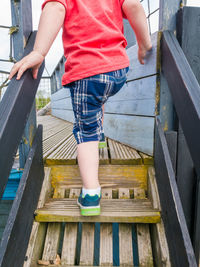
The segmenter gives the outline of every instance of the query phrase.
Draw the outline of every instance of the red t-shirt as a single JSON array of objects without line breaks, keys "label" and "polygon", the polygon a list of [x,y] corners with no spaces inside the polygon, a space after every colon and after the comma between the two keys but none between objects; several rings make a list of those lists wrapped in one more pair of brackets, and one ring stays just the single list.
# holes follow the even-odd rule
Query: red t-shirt
[{"label": "red t-shirt", "polygon": [[121,7],[124,1],[125,0],[46,0],[42,6],[43,9],[47,2],[53,1],[60,2],[66,9],[66,13],[63,26],[63,33],[62,35],[64,51],[64,56],[66,57],[65,72],[62,78],[62,85],[68,84],[70,82],[98,74],[112,71],[129,66],[129,60],[125,49],[127,42],[123,33],[123,19],[124,15]]}]

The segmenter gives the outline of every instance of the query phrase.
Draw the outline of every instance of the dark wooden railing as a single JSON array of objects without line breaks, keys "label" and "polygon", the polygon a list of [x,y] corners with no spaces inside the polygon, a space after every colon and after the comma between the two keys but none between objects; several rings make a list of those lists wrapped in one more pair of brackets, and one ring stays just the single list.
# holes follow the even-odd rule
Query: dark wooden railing
[{"label": "dark wooden railing", "polygon": [[[7,222],[0,245],[0,267],[21,267],[23,265],[34,218],[34,212],[36,208],[44,176],[44,170],[42,150],[42,126],[39,125],[29,152],[22,176]],[[39,71],[37,80],[33,79],[31,71],[30,69],[25,72],[20,80],[16,80],[14,76],[8,87],[0,104],[0,189],[0,200],[5,189],[15,156],[31,110],[44,67],[44,62]],[[33,48],[36,32],[32,32],[25,48],[24,56],[30,52]]]},{"label": "dark wooden railing", "polygon": [[[12,167],[18,146],[20,142],[26,123],[34,101],[37,90],[42,74],[44,67],[44,62],[40,69],[37,80],[33,80],[32,74],[30,70],[26,71],[20,80],[16,80],[16,76],[11,80],[2,100],[0,103],[0,151],[1,149],[0,158],[0,199],[1,199],[7,183],[10,171]],[[36,32],[33,32],[30,37],[27,46],[26,46],[24,55],[28,54],[32,50],[34,43]]]},{"label": "dark wooden railing", "polygon": [[[159,191],[161,200],[162,212],[170,251],[171,259],[173,266],[188,266],[195,267],[199,261],[199,242],[200,218],[199,185],[199,179],[197,179],[196,188],[197,188],[196,197],[196,211],[194,221],[194,235],[191,243],[191,238],[189,234],[181,202],[173,168],[165,135],[162,129],[159,115],[156,119],[155,152],[155,166]],[[177,115],[182,127],[194,164],[197,177],[200,177],[200,144],[199,140],[200,132],[200,88],[195,76],[173,32],[168,31],[164,31],[162,37],[161,43],[162,65],[162,71],[168,83]]]}]

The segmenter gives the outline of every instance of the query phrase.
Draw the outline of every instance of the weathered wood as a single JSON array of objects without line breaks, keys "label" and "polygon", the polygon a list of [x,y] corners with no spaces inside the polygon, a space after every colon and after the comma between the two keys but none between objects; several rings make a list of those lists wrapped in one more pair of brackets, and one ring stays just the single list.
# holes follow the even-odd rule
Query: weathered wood
[{"label": "weathered wood", "polygon": [[[28,115],[30,112],[42,73],[44,67],[43,63],[38,74],[38,79],[36,80],[32,79],[32,74],[30,70],[27,70],[20,80],[16,80],[16,76],[11,80],[2,100],[0,103],[0,145],[1,149],[5,153],[0,155],[0,198],[2,197],[14,159],[21,137],[24,130],[25,125]],[[27,47],[26,47],[24,55],[28,53],[32,49],[34,42],[36,33],[33,33],[30,38]],[[19,107],[23,106],[23,109],[19,108]],[[15,138],[12,137],[15,136]]]},{"label": "weathered wood", "polygon": [[151,200],[153,207],[154,208],[162,210],[161,209],[159,195],[155,176],[155,171],[154,167],[150,167],[148,170],[148,188],[147,193],[148,191],[148,198]]},{"label": "weathered wood", "polygon": [[13,34],[13,39],[14,47],[13,45],[14,53],[14,57],[16,60],[20,60],[23,54],[24,48],[26,44],[27,40],[30,35],[32,31],[32,11],[31,2],[30,0],[26,1],[22,0],[23,1],[16,2],[15,0],[11,0],[11,4],[12,24],[14,26],[18,26],[19,28],[17,32],[18,33]]},{"label": "weathered wood", "polygon": [[[99,262],[101,266],[112,266],[113,260],[113,250],[112,231],[112,224],[110,223],[102,223],[100,226],[100,258]],[[107,199],[112,199],[112,189],[102,189],[102,198]]]},{"label": "weathered wood", "polygon": [[120,222],[119,227],[119,250],[120,266],[133,266],[133,256],[132,239],[132,225],[130,224],[121,224]]},{"label": "weathered wood", "polygon": [[[99,178],[102,188],[106,187],[119,188],[123,186],[123,188],[132,188],[138,187],[142,188],[147,189],[147,166],[143,165],[142,166],[136,165],[137,166],[109,165],[99,165]],[[58,185],[67,188],[81,188],[82,184],[80,173],[79,169],[77,165],[71,166],[62,165],[60,166],[52,166],[51,170],[52,178],[52,186],[55,187]]]},{"label": "weathered wood", "polygon": [[80,265],[93,265],[94,251],[94,223],[83,223],[82,228],[82,239],[81,246],[80,261]]},{"label": "weathered wood", "polygon": [[[42,249],[43,249],[43,243],[45,239],[46,231],[46,224],[42,223],[34,222],[33,224],[31,233],[28,246],[26,253],[26,259],[24,263],[23,267],[30,267],[32,263],[33,264],[36,264],[39,257],[40,257]],[[51,169],[49,168],[45,168],[45,174],[39,199],[37,206],[37,208],[39,208],[43,206],[46,201],[50,198],[52,194],[50,176]]]},{"label": "weathered wood", "polygon": [[[57,254],[59,245],[61,229],[61,224],[59,223],[49,223],[48,225],[46,237],[44,247],[42,258],[42,261],[52,261],[56,259]],[[54,192],[53,198],[55,199],[64,198],[65,196],[65,189],[61,188],[56,189]]]},{"label": "weathered wood", "polygon": [[[185,132],[183,132],[180,123],[179,125],[179,135],[178,145],[179,149],[178,154],[177,182],[185,216],[188,228],[193,240],[193,244],[197,261],[198,263],[199,261],[200,245],[199,240],[200,222],[199,220],[200,216],[199,212],[200,208],[196,206],[194,212],[194,206],[199,204],[199,197],[197,193],[199,189],[198,182],[195,175],[194,170],[194,165],[184,136]],[[200,73],[199,75],[200,67],[199,69],[200,61],[199,43],[200,33],[200,25],[199,21],[200,13],[200,8],[190,7],[184,7],[179,11],[178,22],[178,31],[179,41],[190,66],[199,84],[200,82]],[[196,201],[194,198],[194,194],[196,188],[196,194]]]},{"label": "weathered wood", "polygon": [[142,200],[124,199],[109,199],[111,200],[103,199],[101,201],[101,215],[97,216],[91,216],[86,218],[80,215],[79,207],[77,205],[77,199],[69,199],[53,199],[46,203],[44,207],[35,211],[36,217],[35,216],[36,221],[62,222],[62,221],[69,222],[85,222],[83,221],[91,222],[127,222],[154,223],[160,221],[160,214],[159,210],[152,208],[151,202],[147,199]]},{"label": "weathered wood", "polygon": [[[162,128],[165,130],[173,130],[173,117],[174,112],[173,107],[173,103],[170,91],[164,74],[160,71],[160,101],[158,109],[159,109],[159,113],[161,117]],[[160,0],[159,21],[159,31],[168,30],[170,30],[174,32],[176,29],[176,19],[177,11],[179,10],[181,2],[182,3],[186,1],[178,0]],[[161,61],[161,58],[159,58],[158,61]],[[160,69],[161,71],[161,67],[160,65]]]},{"label": "weathered wood", "polygon": [[165,135],[169,151],[171,160],[172,162],[174,172],[176,175],[176,167],[177,151],[177,132],[175,131],[165,131]]},{"label": "weathered wood", "polygon": [[143,164],[148,165],[153,165],[154,163],[154,158],[153,157],[141,152],[139,152],[140,157],[141,156],[143,163]]},{"label": "weathered wood", "polygon": [[200,87],[197,80],[194,75],[180,46],[177,40],[172,32],[165,31],[162,38],[163,70],[164,74],[167,79],[171,92],[176,110],[191,154],[197,173],[200,175],[199,155],[200,147],[199,137],[200,135]]},{"label": "weathered wood", "polygon": [[117,114],[114,116],[111,114],[106,114],[105,112],[105,118],[104,125],[105,135],[108,137],[123,143],[132,147],[140,151],[148,154],[151,155],[153,154],[153,148],[154,126],[154,119],[153,117],[133,116],[121,115]]},{"label": "weathered wood", "polygon": [[145,266],[153,267],[153,258],[152,254],[151,241],[149,229],[149,225],[147,224],[137,224],[137,238],[138,244],[139,262],[141,267],[147,267]]},{"label": "weathered wood", "polygon": [[113,249],[112,232],[112,224],[110,223],[102,223],[100,226],[100,265],[103,266],[112,266],[113,260]]},{"label": "weathered wood", "polygon": [[130,199],[130,195],[129,188],[119,188],[119,199]]},{"label": "weathered wood", "polygon": [[145,59],[145,64],[143,65],[141,65],[138,59],[138,55],[137,50],[138,52],[138,46],[137,44],[127,49],[127,53],[129,57],[130,63],[129,71],[127,77],[127,81],[138,79],[140,79],[143,77],[151,76],[157,73],[157,66],[156,68],[157,62],[157,50],[158,36],[158,32],[155,33],[151,35],[151,39],[153,47],[152,51],[148,53]]},{"label": "weathered wood", "polygon": [[111,160],[111,164],[141,164],[142,162],[142,160],[139,154],[136,150],[132,148],[122,144],[109,138],[108,141],[109,151]]},{"label": "weathered wood", "polygon": [[[168,240],[171,261],[173,266],[197,266],[194,254],[184,215],[179,195],[171,161],[165,137],[161,125],[159,118],[157,116],[156,120],[155,151],[155,167],[158,187],[162,210],[162,215],[165,227],[167,240]],[[176,231],[173,230],[176,229]]]},{"label": "weathered wood", "polygon": [[[108,149],[107,144],[106,147],[103,148],[99,148],[99,164],[109,164],[110,162],[110,161],[108,153]],[[106,143],[107,143],[107,138],[105,138]]]},{"label": "weathered wood", "polygon": [[[132,225],[130,224],[125,224],[119,223],[119,252],[120,266],[133,266],[133,257],[132,238]],[[130,197],[129,189],[121,188],[119,188],[119,199],[129,199]]]},{"label": "weathered wood", "polygon": [[[165,234],[165,231],[162,219],[160,223],[153,224],[149,226],[151,231],[150,230],[151,233],[152,247],[155,261],[157,265],[157,266],[161,266],[170,267],[171,265],[168,246]],[[160,205],[160,201],[158,191],[156,180],[154,167],[150,167],[148,170],[148,197],[151,201],[154,208],[158,208],[161,209]]]},{"label": "weathered wood", "polygon": [[[152,251],[150,234],[149,229],[149,225],[147,224],[137,224],[137,234],[138,248],[139,260],[140,266],[151,266],[153,267],[153,260]],[[134,199],[140,199],[145,198],[145,191],[143,190],[139,190],[135,189],[134,192]]]},{"label": "weathered wood", "polygon": [[67,223],[65,227],[64,237],[62,251],[62,257],[61,259],[62,265],[75,265],[76,250],[77,240],[77,234],[78,224],[76,223]]},{"label": "weathered wood", "polygon": [[[62,257],[61,262],[62,260],[62,265],[66,264],[67,265],[73,265],[75,264],[76,256],[77,239],[78,231],[78,224],[76,223],[68,223],[65,225],[65,229],[64,236],[62,250]],[[69,198],[78,198],[78,197],[80,194],[80,189],[71,189],[70,191]]]},{"label": "weathered wood", "polygon": [[[28,241],[30,236],[33,222],[33,213],[36,208],[44,176],[44,170],[42,156],[42,126],[39,126],[30,151],[20,182],[17,193],[10,212],[8,220],[0,245],[0,266],[22,266],[24,261],[26,250],[28,245]],[[17,257],[13,257],[13,255],[17,255]]]}]

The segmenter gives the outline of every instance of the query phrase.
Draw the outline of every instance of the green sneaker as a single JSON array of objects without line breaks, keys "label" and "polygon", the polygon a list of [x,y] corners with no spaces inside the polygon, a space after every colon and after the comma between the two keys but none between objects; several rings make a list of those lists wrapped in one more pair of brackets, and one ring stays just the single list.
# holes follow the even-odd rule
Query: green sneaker
[{"label": "green sneaker", "polygon": [[99,143],[99,148],[105,148],[107,146],[104,133],[101,133],[101,137]]},{"label": "green sneaker", "polygon": [[77,200],[77,204],[79,205],[80,209],[81,215],[86,216],[95,216],[100,215],[100,204],[101,194],[99,195],[89,196],[91,195],[86,194],[84,197],[82,193],[81,193]]}]

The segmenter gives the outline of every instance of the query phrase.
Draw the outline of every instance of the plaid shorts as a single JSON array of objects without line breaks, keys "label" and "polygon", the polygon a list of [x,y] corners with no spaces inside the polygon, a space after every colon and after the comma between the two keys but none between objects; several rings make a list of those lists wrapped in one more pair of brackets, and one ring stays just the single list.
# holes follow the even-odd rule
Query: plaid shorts
[{"label": "plaid shorts", "polygon": [[114,71],[96,75],[79,80],[73,82],[64,86],[66,88],[70,89],[72,105],[74,113],[75,120],[73,129],[73,133],[78,144],[85,142],[92,141],[99,141],[102,131],[103,133],[102,120],[103,113],[102,110],[102,105],[106,102],[108,98],[116,94],[123,86],[127,79],[127,73],[130,67],[127,67],[122,69]]}]

